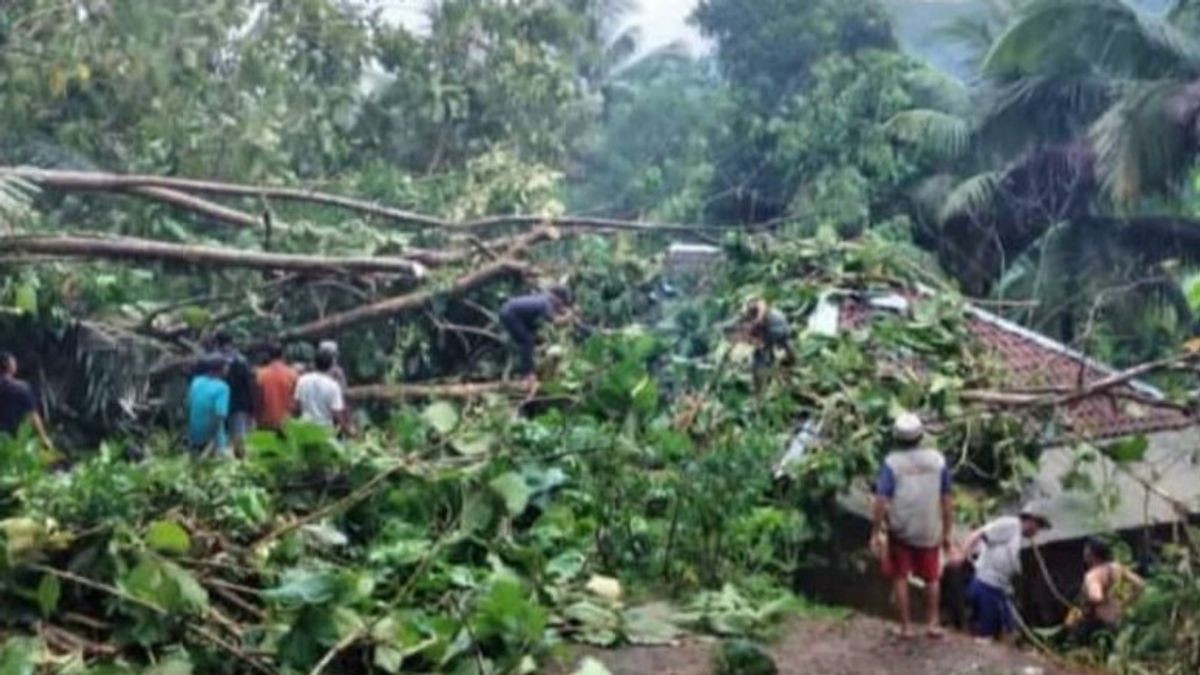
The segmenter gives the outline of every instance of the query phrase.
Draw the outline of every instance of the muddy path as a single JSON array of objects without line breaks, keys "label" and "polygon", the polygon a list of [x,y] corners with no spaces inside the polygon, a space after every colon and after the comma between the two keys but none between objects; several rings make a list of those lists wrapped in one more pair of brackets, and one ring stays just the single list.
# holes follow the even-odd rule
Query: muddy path
[{"label": "muddy path", "polygon": [[[874,618],[856,616],[842,621],[797,621],[789,624],[772,648],[781,675],[1089,675],[1087,671],[1056,664],[1035,653],[997,644],[981,642],[962,634],[950,634],[940,641],[922,639],[904,642],[891,638],[888,633],[889,624]],[[712,640],[692,639],[671,647],[630,647],[617,650],[584,650],[575,659],[590,656],[600,661],[615,675],[712,675]],[[560,672],[572,673],[572,667]]]}]

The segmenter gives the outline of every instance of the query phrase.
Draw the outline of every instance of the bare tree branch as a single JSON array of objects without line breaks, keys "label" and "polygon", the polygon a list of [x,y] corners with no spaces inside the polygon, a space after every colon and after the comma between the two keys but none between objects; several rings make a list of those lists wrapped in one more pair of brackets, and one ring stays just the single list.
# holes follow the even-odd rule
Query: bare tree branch
[{"label": "bare tree branch", "polygon": [[699,236],[733,230],[750,231],[772,229],[783,223],[781,219],[756,224],[694,225],[576,216],[551,217],[525,214],[500,215],[465,221],[455,221],[334,194],[297,188],[248,185],[162,176],[51,170],[26,167],[0,167],[0,176],[18,177],[47,188],[83,191],[123,191],[181,207],[241,227],[261,227],[264,223],[257,217],[185,194],[190,193],[306,202],[344,209],[364,215],[377,217],[419,228],[483,232],[510,227],[524,227],[546,224],[564,228],[600,231],[618,231]]},{"label": "bare tree branch", "polygon": [[517,381],[495,381],[491,382],[447,384],[417,384],[371,385],[350,388],[347,392],[348,398],[355,401],[399,401],[437,399],[473,399],[488,394],[525,395],[528,391]]},{"label": "bare tree branch", "polygon": [[164,262],[208,267],[280,270],[312,274],[395,274],[417,279],[425,278],[427,272],[421,263],[397,257],[342,257],[273,253],[193,245],[170,244],[151,240],[124,237],[64,236],[17,236],[0,237],[0,248],[8,253],[122,261]]}]

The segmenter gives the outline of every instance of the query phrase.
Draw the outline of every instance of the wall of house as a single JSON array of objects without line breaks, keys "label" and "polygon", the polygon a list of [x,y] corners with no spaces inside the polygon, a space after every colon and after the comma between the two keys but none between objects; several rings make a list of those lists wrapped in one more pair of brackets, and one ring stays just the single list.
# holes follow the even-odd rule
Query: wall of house
[{"label": "wall of house", "polygon": [[[871,526],[864,518],[845,513],[836,523],[836,543],[822,556],[797,572],[794,585],[796,592],[823,603],[847,607],[870,615],[888,618],[895,616],[890,583],[880,575],[878,564],[867,549]],[[1044,564],[1044,570],[1032,548],[1027,547],[1022,554],[1022,576],[1017,583],[1015,597],[1018,611],[1026,624],[1035,628],[1060,625],[1069,610],[1063,601],[1078,602],[1084,571],[1082,556],[1084,539],[1073,539],[1040,546],[1038,551]],[[971,577],[970,569],[955,570],[947,569],[943,582],[943,619],[950,625],[965,631],[969,626],[969,604],[966,597],[966,587]],[[1121,537],[1138,562],[1152,560],[1163,543],[1173,541],[1176,533],[1171,526],[1127,531]],[[920,590],[912,586],[914,617],[923,616],[924,610]]]}]

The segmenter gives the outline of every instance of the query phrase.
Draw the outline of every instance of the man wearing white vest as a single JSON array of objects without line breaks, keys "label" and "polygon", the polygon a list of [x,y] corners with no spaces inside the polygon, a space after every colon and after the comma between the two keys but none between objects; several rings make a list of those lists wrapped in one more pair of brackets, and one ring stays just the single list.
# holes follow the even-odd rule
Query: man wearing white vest
[{"label": "man wearing white vest", "polygon": [[940,552],[949,549],[952,524],[952,502],[950,474],[944,455],[922,444],[924,433],[922,422],[915,414],[904,413],[894,421],[893,438],[899,447],[887,455],[879,473],[872,509],[874,528],[872,541],[877,542],[886,537],[887,544],[880,552],[884,571],[891,579],[901,624],[899,635],[904,638],[912,637],[908,581],[910,576],[915,576],[925,583],[927,614],[927,637],[942,638],[939,615],[941,566]]}]

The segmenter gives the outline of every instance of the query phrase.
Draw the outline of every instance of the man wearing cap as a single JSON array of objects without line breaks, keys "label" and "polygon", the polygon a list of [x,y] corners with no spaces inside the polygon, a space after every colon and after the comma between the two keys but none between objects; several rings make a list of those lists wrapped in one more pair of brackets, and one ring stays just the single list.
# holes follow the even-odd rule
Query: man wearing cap
[{"label": "man wearing cap", "polygon": [[1013,593],[1013,580],[1021,571],[1021,551],[1022,539],[1033,539],[1040,531],[1050,529],[1051,524],[1042,505],[1031,502],[1016,516],[999,517],[972,533],[965,542],[961,551],[954,554],[951,561],[955,566],[979,551],[975,561],[975,576],[967,590],[972,609],[972,630],[977,637],[999,639],[1012,632],[1015,628],[1010,599]]},{"label": "man wearing cap", "polygon": [[[940,638],[943,634],[940,625],[940,585],[941,571],[940,550],[949,548],[952,520],[951,480],[946,460],[940,452],[923,446],[924,426],[916,415],[904,413],[894,421],[893,437],[899,448],[888,454],[880,470],[872,507],[873,524],[872,547],[879,548],[885,573],[892,579],[894,596],[901,624],[899,637],[912,637],[908,580],[913,575],[926,584],[927,637]],[[885,538],[888,544],[881,547],[875,544]]]}]

